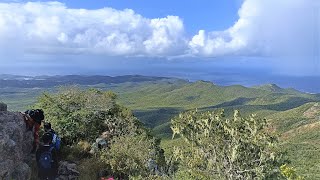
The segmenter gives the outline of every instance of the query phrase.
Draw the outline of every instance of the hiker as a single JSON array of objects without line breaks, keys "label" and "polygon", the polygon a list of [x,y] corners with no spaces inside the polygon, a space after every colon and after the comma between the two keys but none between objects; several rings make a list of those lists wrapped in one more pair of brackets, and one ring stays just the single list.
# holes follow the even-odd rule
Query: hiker
[{"label": "hiker", "polygon": [[37,148],[39,144],[39,132],[41,124],[41,123],[44,119],[44,113],[42,109],[31,109],[33,110],[28,110],[23,113],[21,113],[24,117],[24,122],[25,120],[27,130],[33,131],[34,140],[33,144],[33,148],[31,152],[31,153],[35,153]]},{"label": "hiker", "polygon": [[52,128],[51,124],[50,122],[46,122],[44,125],[44,129],[46,133],[51,133],[52,135],[52,140],[51,147],[54,147],[56,150],[57,151],[61,150],[60,149],[61,140],[60,138]]},{"label": "hiker", "polygon": [[38,168],[38,176],[40,179],[41,180],[54,180],[57,174],[58,165],[57,156],[55,148],[50,146],[50,145],[52,141],[52,137],[51,133],[45,133],[42,137],[43,145],[40,146],[36,153],[36,157]]}]

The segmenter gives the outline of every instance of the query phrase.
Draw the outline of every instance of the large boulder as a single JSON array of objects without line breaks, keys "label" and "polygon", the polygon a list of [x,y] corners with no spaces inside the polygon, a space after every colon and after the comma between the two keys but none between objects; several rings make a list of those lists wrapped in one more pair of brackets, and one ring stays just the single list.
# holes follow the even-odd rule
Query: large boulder
[{"label": "large boulder", "polygon": [[[65,161],[61,161],[60,163],[59,161],[58,175],[57,180],[78,180],[80,175],[79,171],[77,169],[77,165],[74,163],[69,162]],[[89,166],[88,168],[90,168]]]},{"label": "large boulder", "polygon": [[31,131],[26,131],[26,126],[24,122],[21,114],[17,112],[16,113],[12,112],[4,111],[4,106],[6,111],[6,105],[1,105],[0,106],[1,109],[0,114],[0,175],[1,179],[7,180],[12,179],[19,180],[23,180],[30,179],[31,174],[30,162],[30,153],[32,149],[33,136]]},{"label": "large boulder", "polygon": [[7,111],[7,105],[3,103],[0,102],[0,111]]}]

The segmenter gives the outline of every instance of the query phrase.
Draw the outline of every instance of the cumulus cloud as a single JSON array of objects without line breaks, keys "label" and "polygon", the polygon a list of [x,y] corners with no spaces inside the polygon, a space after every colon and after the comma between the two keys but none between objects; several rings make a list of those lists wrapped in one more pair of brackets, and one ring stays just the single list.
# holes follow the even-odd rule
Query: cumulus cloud
[{"label": "cumulus cloud", "polygon": [[0,3],[0,47],[6,49],[10,48],[28,53],[94,53],[110,55],[139,56],[162,56],[175,55],[185,48],[186,44],[184,37],[184,28],[182,20],[176,16],[169,16],[157,19],[147,19],[129,9],[121,10],[117,10],[110,8],[105,8],[96,10],[76,9],[69,9],[64,4],[57,2],[30,2],[26,3]]},{"label": "cumulus cloud", "polygon": [[198,30],[200,32],[192,37],[186,37],[183,21],[178,16],[169,16],[161,18],[151,19],[146,18],[136,13],[132,9],[119,10],[107,8],[93,10],[79,9],[71,9],[58,2],[0,3],[0,55],[11,54],[18,56],[22,54],[99,54],[111,56],[123,56],[176,57],[212,57],[229,55],[256,56],[274,56],[289,55],[300,56],[313,54],[319,52],[319,33],[320,5],[316,0],[244,0],[242,6],[239,10],[239,19],[229,28],[223,31]]},{"label": "cumulus cloud", "polygon": [[317,48],[319,43],[320,7],[318,2],[314,0],[264,0],[245,0],[242,5],[238,13],[239,17],[238,21],[231,27],[224,31],[214,32],[207,32],[201,29],[198,34],[193,37],[188,44],[190,48],[190,53],[199,56],[241,55],[258,56],[264,55],[271,56],[297,55],[302,56],[314,53],[314,48]]}]

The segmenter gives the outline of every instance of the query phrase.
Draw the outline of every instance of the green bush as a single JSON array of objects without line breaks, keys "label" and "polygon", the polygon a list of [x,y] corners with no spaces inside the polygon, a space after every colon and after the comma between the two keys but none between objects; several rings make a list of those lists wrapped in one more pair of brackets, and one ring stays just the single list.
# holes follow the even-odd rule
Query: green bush
[{"label": "green bush", "polygon": [[277,146],[278,142],[276,137],[264,130],[266,126],[266,121],[262,119],[257,119],[253,116],[246,118],[241,117],[239,111],[235,111],[233,119],[226,119],[222,110],[220,113],[207,112],[199,113],[196,111],[190,111],[179,115],[172,120],[172,128],[174,135],[179,134],[192,147],[188,148],[176,148],[174,154],[177,160],[180,164],[180,169],[190,169],[189,173],[200,174],[210,177],[219,177],[219,179],[273,179],[282,177],[278,168],[284,163],[284,159]]},{"label": "green bush", "polygon": [[289,180],[303,180],[305,179],[301,176],[297,175],[297,174],[294,168],[292,167],[290,167],[286,164],[285,164],[280,167],[281,173],[281,174]]},{"label": "green bush", "polygon": [[156,139],[146,134],[143,134],[134,136],[131,135],[121,136],[115,139],[110,148],[111,149],[104,150],[101,154],[101,158],[105,163],[110,165],[112,170],[117,177],[126,179],[130,177],[144,177],[144,178],[161,173],[161,172],[165,165],[164,155],[159,146],[160,142]]},{"label": "green bush", "polygon": [[[110,174],[120,178],[130,178],[148,177],[156,179],[158,175],[165,165],[164,152],[159,148],[160,141],[151,136],[149,131],[143,127],[141,123],[132,115],[131,111],[121,106],[116,103],[116,95],[108,90],[104,92],[94,89],[83,90],[76,87],[69,87],[61,89],[58,93],[54,94],[45,93],[38,99],[37,108],[42,108],[45,113],[46,121],[50,121],[53,127],[63,139],[64,145],[61,151],[63,155],[63,159],[78,162],[80,167],[81,174],[89,174],[82,177],[95,177],[99,170],[107,170]],[[94,153],[94,157],[89,153],[92,143],[103,133],[108,142],[108,148],[98,149]],[[93,165],[96,159],[97,164]],[[154,163],[151,166],[150,162]],[[155,167],[160,169],[155,170]]]},{"label": "green bush", "polygon": [[58,93],[54,94],[45,93],[39,97],[36,107],[44,109],[46,121],[50,121],[53,127],[63,139],[66,144],[71,145],[75,144],[82,140],[85,140],[92,143],[102,132],[109,131],[111,136],[117,136],[130,133],[135,132],[138,123],[137,119],[133,117],[131,111],[127,110],[127,109],[116,104],[116,95],[109,91],[104,92],[95,89],[83,90],[76,87],[70,87],[66,88],[62,88]]}]

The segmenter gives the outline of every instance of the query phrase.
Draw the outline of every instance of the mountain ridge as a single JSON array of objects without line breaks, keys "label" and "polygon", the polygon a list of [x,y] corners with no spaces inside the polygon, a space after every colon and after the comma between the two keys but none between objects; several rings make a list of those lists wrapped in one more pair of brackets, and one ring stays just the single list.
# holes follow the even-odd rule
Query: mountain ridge
[{"label": "mountain ridge", "polygon": [[[300,93],[310,93],[297,90],[293,88],[283,88],[276,84],[263,84],[255,86],[246,86],[239,84],[227,85],[227,86],[216,84],[215,82],[203,80],[191,81],[186,79],[173,77],[155,76],[137,75],[139,74],[127,75],[116,76],[100,75],[55,75],[51,76],[47,75],[29,76],[18,75],[6,74],[0,74],[0,88],[8,87],[29,88],[48,88],[56,86],[71,85],[71,84],[88,85],[94,85],[102,83],[109,84],[116,84],[130,82],[142,82],[162,80],[170,80],[177,81],[179,80],[185,82],[195,83],[199,85],[209,83],[215,86],[224,87],[230,87],[237,86],[246,88],[250,88],[263,90],[280,93],[289,93],[293,94]],[[320,94],[320,93],[311,93],[314,94]]]},{"label": "mountain ridge", "polygon": [[41,87],[42,88],[48,88],[57,86],[74,84],[85,85],[93,85],[101,83],[109,84],[116,83],[114,84],[129,82],[141,82],[172,79],[174,78],[160,77],[151,76],[133,75],[113,76],[94,75],[90,76],[86,75],[67,75],[59,76],[61,75],[53,76],[23,76],[9,75],[0,75],[0,88],[8,87],[29,88]]}]

